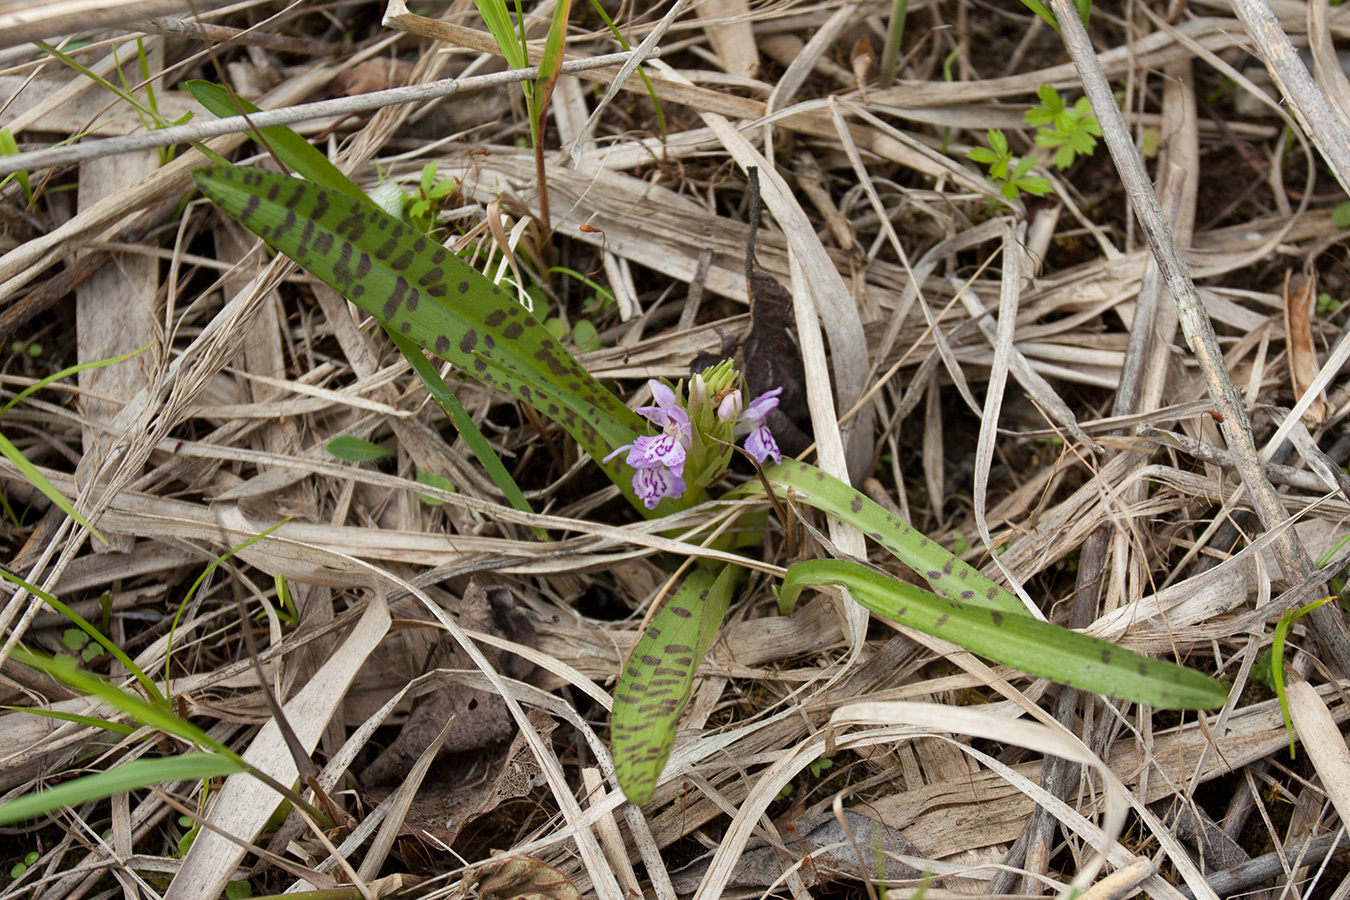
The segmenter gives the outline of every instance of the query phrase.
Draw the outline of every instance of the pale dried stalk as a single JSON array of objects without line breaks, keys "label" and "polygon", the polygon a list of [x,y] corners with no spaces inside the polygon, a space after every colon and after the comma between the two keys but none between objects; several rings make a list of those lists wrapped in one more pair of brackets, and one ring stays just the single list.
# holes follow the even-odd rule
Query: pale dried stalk
[{"label": "pale dried stalk", "polygon": [[[538,76],[538,67],[530,67],[461,79],[444,79],[430,83],[389,89],[255,113],[246,117],[232,117],[159,129],[147,133],[36,151],[0,158],[0,175],[72,163],[116,153],[167,146],[273,126],[329,117],[339,117],[400,104],[419,102],[472,90],[479,90],[533,79]],[[592,58],[565,62],[562,67],[563,74],[616,65],[626,61],[630,53],[622,52]]]}]

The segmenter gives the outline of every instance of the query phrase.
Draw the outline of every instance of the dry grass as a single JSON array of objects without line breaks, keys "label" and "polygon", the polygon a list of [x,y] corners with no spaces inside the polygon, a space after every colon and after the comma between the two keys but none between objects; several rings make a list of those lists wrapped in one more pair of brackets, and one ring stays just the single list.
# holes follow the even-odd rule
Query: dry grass
[{"label": "dry grass", "polygon": [[[1279,707],[1249,675],[1281,611],[1323,595],[1308,569],[1346,533],[1347,495],[1325,475],[1349,457],[1350,385],[1329,365],[1320,419],[1286,429],[1296,451],[1266,450],[1278,496],[1242,485],[1202,377],[1104,147],[1055,178],[1055,199],[991,216],[993,188],[964,156],[994,126],[1032,154],[1021,116],[1043,83],[1078,97],[1078,77],[1054,31],[1013,4],[911,2],[899,82],[888,90],[857,78],[858,39],[880,50],[889,3],[760,4],[721,0],[679,10],[610,9],[632,43],[667,25],[652,71],[672,130],[666,142],[635,78],[586,126],[613,68],[561,79],[551,110],[548,173],[553,236],[526,229],[518,266],[549,258],[610,285],[616,304],[583,314],[590,292],[555,274],[533,302],[571,324],[589,317],[604,346],[581,359],[630,395],[650,377],[681,378],[693,357],[744,330],[745,166],[764,166],[769,223],[758,256],[796,295],[821,467],[842,474],[998,579],[1013,579],[1055,620],[1231,679],[1232,701],[1202,718],[1112,704],[997,668],[823,595],[788,620],[773,617],[768,578],[790,564],[776,521],[699,680],[664,782],[650,806],[633,809],[607,780],[607,692],[643,618],[682,556],[706,553],[682,536],[725,515],[718,507],[639,525],[564,437],[473,382],[456,388],[540,513],[510,510],[391,345],[348,305],[186,192],[202,156],[187,148],[166,166],[147,149],[31,172],[43,194],[32,209],[12,182],[1,205],[0,310],[6,397],[60,368],[150,345],[137,359],[40,392],[5,415],[3,430],[111,540],[97,547],[3,462],[5,554],[17,572],[98,622],[148,671],[162,673],[171,646],[175,708],[287,784],[308,773],[346,819],[332,830],[297,815],[268,824],[278,797],[253,779],[175,784],[82,806],[2,837],[6,867],[35,849],[40,859],[0,897],[203,897],[247,876],[255,894],[343,886],[370,897],[404,886],[459,897],[462,871],[500,849],[540,860],[595,897],[674,892],[668,873],[715,847],[710,866],[674,878],[680,892],[728,894],[862,895],[856,860],[823,840],[753,856],[746,842],[832,828],[836,802],[899,830],[912,845],[886,847],[937,876],[927,896],[1054,893],[1107,867],[1092,897],[1262,890],[1344,897],[1347,868],[1321,848],[1235,887],[1221,878],[1241,862],[1339,829],[1345,754],[1290,760]],[[1312,378],[1344,331],[1345,310],[1315,312],[1305,333],[1286,297],[1350,298],[1344,243],[1329,214],[1343,196],[1315,149],[1289,139],[1287,112],[1226,4],[1098,6],[1089,29],[1218,336],[1229,381],[1243,392],[1261,449]],[[197,108],[179,81],[220,75],[265,108],[498,69],[468,3],[406,11],[363,2],[295,7],[248,2],[158,21],[146,42],[166,118]],[[537,196],[519,92],[509,86],[297,125],[366,187],[384,173],[413,184],[425,161],[459,181],[457,230],[484,244],[531,214]],[[97,126],[100,139],[144,130],[129,107],[27,44],[33,12],[1,4],[0,119],[29,151]],[[0,714],[0,788],[7,797],[171,747],[16,712]],[[486,699],[514,739],[481,746],[465,731],[452,754],[386,788],[356,783],[424,691]],[[1294,635],[1298,720],[1334,744],[1347,715],[1339,608]],[[65,27],[102,28],[80,58],[106,75],[136,52],[126,20],[176,5],[53,2],[32,5]],[[1346,14],[1273,0],[1282,31],[1318,50],[1317,82],[1343,120],[1347,82],[1327,47],[1350,34]],[[0,703],[88,714],[113,714],[8,661],[0,674]],[[68,623],[22,591],[0,608],[6,638],[59,652]],[[460,606],[471,577],[510,588],[535,637],[475,623]],[[803,554],[867,553],[857,531],[807,521]],[[575,7],[571,57],[616,51],[589,7]],[[393,447],[394,459],[353,466],[324,450],[341,433]],[[275,533],[227,561],[168,630],[194,579],[225,550],[289,517]],[[298,768],[263,699],[262,675],[315,768]],[[445,677],[429,609],[471,650]],[[419,499],[418,469],[445,475],[459,490],[435,507]],[[492,668],[504,646],[534,665],[522,684]],[[177,852],[183,811],[210,821],[187,855]],[[275,611],[277,575],[294,593],[298,623]],[[257,152],[239,136],[212,143],[239,161]],[[1052,775],[1047,753],[1088,763]],[[102,655],[89,668],[123,679]]]}]

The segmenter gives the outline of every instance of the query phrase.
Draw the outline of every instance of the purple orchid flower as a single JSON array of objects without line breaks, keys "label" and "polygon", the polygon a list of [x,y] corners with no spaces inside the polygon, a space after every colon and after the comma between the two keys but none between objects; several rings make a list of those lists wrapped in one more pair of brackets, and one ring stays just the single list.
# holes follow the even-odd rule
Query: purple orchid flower
[{"label": "purple orchid flower", "polygon": [[779,396],[784,390],[780,387],[767,392],[754,400],[744,410],[740,409],[741,400],[737,392],[724,399],[717,414],[725,420],[736,420],[735,432],[736,436],[747,435],[744,446],[761,464],[771,457],[774,463],[780,463],[782,455],[766,422],[768,415],[779,406]]},{"label": "purple orchid flower", "polygon": [[691,426],[688,414],[680,405],[673,390],[655,379],[648,382],[657,405],[640,407],[636,411],[663,430],[659,435],[637,437],[632,444],[620,447],[604,458],[605,463],[627,449],[626,463],[635,469],[633,480],[634,490],[647,508],[652,509],[665,497],[677,498],[683,496],[687,486],[682,476],[687,451],[691,438]]}]

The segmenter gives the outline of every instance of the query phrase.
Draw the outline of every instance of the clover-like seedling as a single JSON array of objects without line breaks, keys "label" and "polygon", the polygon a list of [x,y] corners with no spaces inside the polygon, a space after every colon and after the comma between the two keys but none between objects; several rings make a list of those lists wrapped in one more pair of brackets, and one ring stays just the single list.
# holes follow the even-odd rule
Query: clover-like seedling
[{"label": "clover-like seedling", "polygon": [[1100,126],[1086,97],[1080,98],[1071,106],[1049,85],[1042,85],[1037,92],[1042,104],[1027,111],[1023,120],[1029,125],[1038,126],[1034,140],[1037,145],[1055,149],[1053,161],[1057,169],[1066,170],[1079,155],[1090,155],[1095,149],[1097,137],[1101,136]]},{"label": "clover-like seedling", "polygon": [[988,132],[989,147],[974,147],[967,154],[971,160],[989,166],[988,178],[999,188],[1001,194],[1009,201],[1014,200],[1023,192],[1037,196],[1050,192],[1052,185],[1049,179],[1028,175],[1035,164],[1034,158],[1026,157],[1014,161],[1006,136],[1001,130],[993,129]]}]

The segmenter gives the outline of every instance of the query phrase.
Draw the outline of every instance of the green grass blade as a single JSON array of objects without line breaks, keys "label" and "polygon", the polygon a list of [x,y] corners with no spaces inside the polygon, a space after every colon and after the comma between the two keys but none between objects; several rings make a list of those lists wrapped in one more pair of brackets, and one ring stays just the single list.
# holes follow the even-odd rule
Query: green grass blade
[{"label": "green grass blade", "polygon": [[891,14],[887,24],[887,28],[879,71],[878,83],[880,88],[885,89],[889,88],[893,82],[899,59],[899,55],[907,18],[908,0],[892,0]]},{"label": "green grass blade", "polygon": [[1039,16],[1058,32],[1060,29],[1054,14],[1041,0],[1022,0],[1023,5]]},{"label": "green grass blade", "polygon": [[139,349],[119,356],[84,363],[69,367],[51,375],[45,377],[34,384],[26,388],[0,409],[0,416],[7,412],[15,405],[33,393],[53,383],[84,371],[96,369],[128,360],[150,348],[154,344],[149,344]]},{"label": "green grass blade", "polygon": [[168,650],[165,655],[165,677],[166,691],[172,694],[172,668],[173,640],[183,613],[188,607],[196,593],[215,569],[244,549],[272,534],[290,519],[284,519],[263,532],[247,539],[216,558],[203,570],[184,597],[175,614],[169,630]]},{"label": "green grass blade", "polygon": [[[806,463],[786,462],[766,468],[765,473],[777,496],[792,498],[852,524],[928,581],[934,590],[965,603],[986,606],[1007,613],[1026,616],[1029,612],[1017,597],[847,484]],[[738,491],[747,495],[763,491],[759,484],[749,484]]]},{"label": "green grass blade", "polygon": [[25,589],[63,615],[101,646],[123,665],[142,685],[149,697],[156,702],[162,702],[164,699],[153,682],[146,674],[121,648],[117,646],[99,630],[72,609],[55,597],[30,584],[20,577],[0,567],[0,577]]},{"label": "green grass blade", "polygon": [[514,508],[525,513],[534,512],[521,490],[465,409],[418,346],[392,330],[386,329],[387,334],[403,354],[432,396],[447,414],[470,450]]},{"label": "green grass blade", "polygon": [[[137,99],[130,91],[116,85],[87,67],[71,56],[41,40],[33,42],[39,49],[55,58],[84,77],[108,91],[130,105],[147,128],[158,118],[158,124],[163,125],[162,117],[156,116],[154,111]],[[118,72],[120,77],[123,77],[119,66]]]},{"label": "green grass blade", "polygon": [[24,796],[0,805],[0,825],[8,825],[34,818],[59,809],[78,806],[87,802],[162,783],[197,780],[239,773],[246,770],[242,761],[214,753],[193,753],[161,759],[142,759],[124,763],[109,771],[76,779],[36,793]]},{"label": "green grass blade", "polygon": [[[667,133],[667,125],[660,99],[643,66],[639,66],[637,70],[646,88],[648,94],[653,104],[657,120],[658,132],[662,141],[666,141]],[[591,4],[594,10],[600,17],[624,51],[631,51],[631,47],[603,7],[599,0],[591,0]]]},{"label": "green grass blade", "polygon": [[[330,188],[367,203],[373,201],[320,151],[289,127],[282,125],[262,128],[260,142],[270,147],[283,162],[308,181]],[[199,103],[219,118],[239,116],[241,107],[246,114],[261,112],[260,108],[245,99],[233,94],[223,86],[201,80],[189,80],[185,85]]]},{"label": "green grass blade", "polygon": [[93,674],[80,669],[71,657],[63,656],[50,657],[16,646],[12,651],[12,658],[17,662],[48,675],[83,694],[101,699],[141,724],[237,759],[237,755],[226,746],[213,739],[198,727],[174,715],[166,705],[154,704],[119,688]]},{"label": "green grass blade", "polygon": [[505,0],[474,0],[477,9],[494,40],[498,45],[510,68],[516,69],[528,67],[528,61]]},{"label": "green grass blade", "polygon": [[[541,117],[545,115],[553,91],[564,59],[564,46],[572,0],[556,0],[539,67],[539,73],[536,79],[536,114]],[[541,133],[543,123],[539,123]]]},{"label": "green grass blade", "polygon": [[1075,688],[1168,709],[1208,709],[1220,706],[1227,701],[1227,691],[1221,684],[1189,668],[1146,657],[1105,641],[1023,615],[1008,615],[998,610],[965,604],[886,577],[854,563],[837,560],[812,560],[792,566],[778,595],[792,601],[804,586],[829,584],[847,587],[855,600],[869,610],[920,631],[947,640],[994,661]]},{"label": "green grass blade", "polygon": [[615,691],[615,700],[611,718],[611,736],[617,779],[628,799],[640,805],[649,801],[672,748],[679,719],[687,703],[697,668],[713,643],[727,609],[739,568],[729,565],[716,577],[701,568],[690,572],[648,626],[626,661]]},{"label": "green grass blade", "polygon": [[61,510],[85,528],[101,542],[107,544],[106,540],[38,470],[18,449],[8,438],[0,433],[0,454],[9,460],[24,476],[28,481]]},{"label": "green grass blade", "polygon": [[[388,327],[486,383],[527,402],[568,430],[597,462],[647,429],[644,422],[591,376],[547,330],[495,284],[430,239],[374,207],[328,189],[254,169],[212,168],[194,173],[199,186],[213,202]],[[638,508],[620,459],[603,467]]]},{"label": "green grass blade", "polygon": [[38,716],[106,730],[125,735],[133,734],[139,729],[135,727],[95,717],[42,709],[10,706],[0,706],[0,708],[12,711],[31,714]]}]

